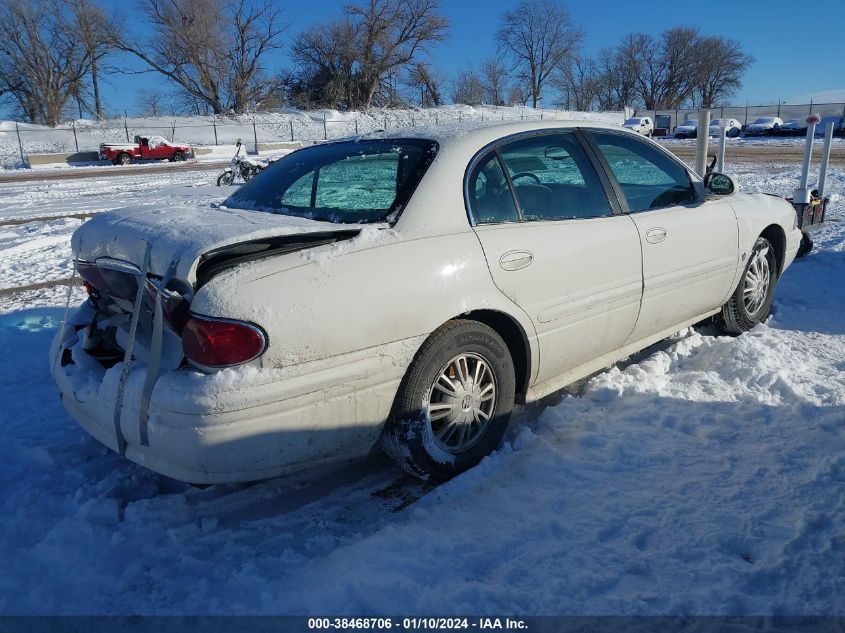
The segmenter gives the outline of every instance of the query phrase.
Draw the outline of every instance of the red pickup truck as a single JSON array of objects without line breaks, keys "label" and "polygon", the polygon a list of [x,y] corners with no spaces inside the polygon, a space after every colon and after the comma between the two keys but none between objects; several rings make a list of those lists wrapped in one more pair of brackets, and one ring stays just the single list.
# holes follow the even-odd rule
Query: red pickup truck
[{"label": "red pickup truck", "polygon": [[183,161],[192,154],[192,149],[188,145],[172,143],[160,136],[145,137],[135,136],[135,144],[112,144],[104,143],[99,145],[99,160],[108,160],[115,164],[128,165],[134,160],[145,160],[166,159],[176,162]]}]

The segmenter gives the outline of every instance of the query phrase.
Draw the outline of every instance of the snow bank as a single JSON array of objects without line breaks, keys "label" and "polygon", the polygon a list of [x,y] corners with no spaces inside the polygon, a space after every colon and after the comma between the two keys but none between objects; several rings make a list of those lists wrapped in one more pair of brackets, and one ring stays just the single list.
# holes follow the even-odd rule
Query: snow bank
[{"label": "snow bank", "polygon": [[[845,615],[841,592],[845,568],[845,318],[845,210],[842,199],[845,171],[837,167],[831,177],[834,200],[830,224],[816,236],[817,249],[794,265],[779,283],[772,320],[747,334],[729,339],[708,328],[687,330],[604,372],[548,406],[528,409],[517,418],[502,449],[471,471],[433,490],[403,476],[379,457],[334,472],[198,491],[158,476],[109,452],[77,427],[61,408],[49,377],[46,350],[64,311],[61,307],[23,308],[6,301],[0,320],[0,564],[0,613],[233,613],[664,614]],[[731,171],[742,189],[788,193],[795,185],[796,167],[735,164]],[[89,196],[79,189],[63,191],[71,209],[94,208],[113,193]],[[183,196],[189,188],[175,182],[154,196]],[[63,306],[63,295],[28,299]],[[227,386],[237,385],[237,373],[220,377]],[[26,183],[35,197],[45,184]],[[42,233],[47,238],[59,225],[49,224]]]}]

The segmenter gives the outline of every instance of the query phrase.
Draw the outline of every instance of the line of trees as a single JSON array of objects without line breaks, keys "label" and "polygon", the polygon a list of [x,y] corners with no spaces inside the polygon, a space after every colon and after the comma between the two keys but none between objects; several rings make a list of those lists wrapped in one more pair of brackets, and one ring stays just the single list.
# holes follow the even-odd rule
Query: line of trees
[{"label": "line of trees", "polygon": [[[126,18],[108,14],[93,0],[0,0],[0,99],[31,121],[55,126],[69,107],[87,111],[100,119],[104,114],[100,88],[103,76],[115,73],[157,73],[168,80],[179,110],[194,113],[237,113],[283,105],[348,109],[416,104],[426,107],[442,105],[448,95],[454,103],[540,106],[550,93],[558,98],[551,103],[573,110],[620,109],[630,104],[651,109],[669,109],[686,105],[713,107],[739,91],[744,70],[754,61],[736,40],[703,34],[691,27],[671,28],[656,36],[643,33],[630,33],[618,44],[589,57],[581,53],[584,34],[560,0],[524,0],[501,16],[490,55],[478,64],[461,67],[451,80],[430,63],[433,48],[448,38],[450,25],[439,0],[352,0],[338,15],[289,37],[291,26],[274,0],[136,0],[138,12],[145,20],[147,31],[126,27]],[[268,67],[271,52],[286,48],[293,66],[273,73]],[[140,104],[151,114],[161,114],[166,100],[159,94],[146,94]],[[138,61],[130,67],[118,65],[123,53]]]}]

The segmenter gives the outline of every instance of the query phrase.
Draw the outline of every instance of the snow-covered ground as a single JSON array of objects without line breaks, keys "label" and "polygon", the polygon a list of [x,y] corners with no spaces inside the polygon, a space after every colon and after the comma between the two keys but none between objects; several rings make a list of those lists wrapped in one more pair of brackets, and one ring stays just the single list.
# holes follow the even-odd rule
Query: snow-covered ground
[{"label": "snow-covered ground", "polygon": [[362,111],[341,112],[328,109],[309,111],[290,110],[233,116],[153,117],[95,121],[84,119],[68,122],[54,128],[11,121],[0,121],[0,170],[22,168],[21,145],[24,154],[62,152],[96,150],[101,142],[125,143],[136,135],[160,135],[169,139],[212,148],[213,155],[199,156],[201,160],[228,158],[234,154],[235,142],[240,139],[251,149],[256,138],[261,143],[296,140],[309,141],[340,137],[383,129],[390,130],[404,127],[427,126],[464,121],[585,119],[598,120],[621,124],[625,117],[623,112],[580,112],[522,107],[447,105],[435,108],[393,109],[374,108]]},{"label": "snow-covered ground", "polygon": [[[47,346],[64,314],[64,286],[0,295],[0,613],[98,613],[745,614],[845,614],[845,169],[837,167],[828,178],[833,196],[831,223],[816,236],[817,249],[786,272],[778,287],[772,320],[744,336],[727,339],[708,327],[686,330],[594,378],[550,403],[521,410],[502,449],[471,471],[434,490],[408,479],[380,456],[330,472],[199,490],[162,478],[109,452],[76,426],[59,404],[47,367]],[[222,194],[212,183],[214,171],[87,180],[0,184],[0,221],[31,219],[28,223],[0,226],[0,289],[30,285],[70,275],[68,237],[86,214],[129,204],[167,205],[172,199],[206,203]],[[736,164],[729,166],[741,189],[788,194],[795,185],[796,165]]]}]

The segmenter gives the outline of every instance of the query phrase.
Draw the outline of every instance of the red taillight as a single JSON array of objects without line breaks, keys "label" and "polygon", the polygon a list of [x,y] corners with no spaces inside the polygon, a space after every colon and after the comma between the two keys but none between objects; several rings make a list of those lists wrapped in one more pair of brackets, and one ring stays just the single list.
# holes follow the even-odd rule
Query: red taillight
[{"label": "red taillight", "polygon": [[182,345],[185,356],[191,361],[199,365],[211,367],[223,367],[241,364],[257,358],[266,349],[266,338],[263,332],[257,327],[248,323],[237,321],[198,316],[192,314],[185,323],[182,333]]}]

